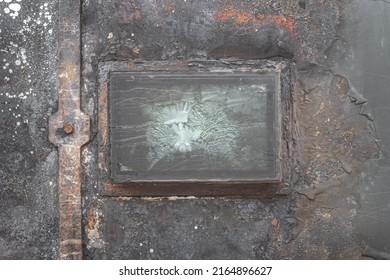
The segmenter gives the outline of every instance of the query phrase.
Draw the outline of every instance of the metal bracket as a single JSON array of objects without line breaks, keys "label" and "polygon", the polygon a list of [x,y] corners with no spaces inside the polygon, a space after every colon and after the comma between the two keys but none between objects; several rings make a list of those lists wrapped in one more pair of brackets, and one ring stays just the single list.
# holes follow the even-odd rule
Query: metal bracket
[{"label": "metal bracket", "polygon": [[82,227],[81,182],[81,147],[89,141],[90,137],[90,117],[80,110],[80,67],[81,61],[80,57],[81,53],[80,46],[80,1],[76,0],[59,1],[58,64],[57,73],[59,90],[58,103],[58,111],[49,118],[49,140],[59,148],[59,180],[58,184],[59,192],[60,227],[60,259],[82,259]]}]

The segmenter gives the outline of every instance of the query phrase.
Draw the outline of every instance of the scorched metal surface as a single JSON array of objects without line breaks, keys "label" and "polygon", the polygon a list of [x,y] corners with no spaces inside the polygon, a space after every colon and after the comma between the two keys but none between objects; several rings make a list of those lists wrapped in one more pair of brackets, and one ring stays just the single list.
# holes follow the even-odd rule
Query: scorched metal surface
[{"label": "scorched metal surface", "polygon": [[[0,1],[0,104],[0,211],[0,259],[56,259],[64,256],[64,244],[78,257],[89,259],[339,259],[388,258],[389,244],[389,115],[389,22],[390,6],[387,1],[289,0],[220,0],[210,1],[154,0],[60,1],[31,1]],[[259,69],[281,70],[281,149],[283,181],[280,185],[253,189],[254,197],[217,197],[218,190],[195,195],[196,187],[178,184],[174,188],[180,196],[168,196],[158,187],[141,185],[137,190],[110,183],[107,92],[108,73],[115,71],[205,71],[216,67],[234,70],[241,67],[256,66],[257,60],[263,60]],[[79,92],[81,110],[91,116],[91,141],[80,148],[81,142],[73,141],[67,157],[75,163],[69,184],[64,184],[67,173],[58,169],[59,162],[66,163],[60,150],[48,140],[54,129],[62,143],[85,136],[69,117],[49,128],[48,117],[61,110],[60,89],[72,80]],[[75,208],[66,205],[65,185],[81,187]],[[81,37],[69,43],[80,46],[78,51],[57,52],[65,37],[79,33]],[[72,60],[74,68],[57,72],[57,67],[79,53],[82,59]],[[68,8],[74,17],[80,15],[81,21],[73,17],[68,19],[69,25],[59,26],[59,16],[64,17]],[[78,109],[73,100],[63,112],[64,117]],[[188,150],[188,145],[178,141],[178,150]],[[75,76],[68,75],[79,67],[81,71]],[[240,194],[241,185],[235,185],[235,193]],[[72,235],[77,237],[75,243],[68,239]],[[66,224],[60,215],[70,218]]]}]

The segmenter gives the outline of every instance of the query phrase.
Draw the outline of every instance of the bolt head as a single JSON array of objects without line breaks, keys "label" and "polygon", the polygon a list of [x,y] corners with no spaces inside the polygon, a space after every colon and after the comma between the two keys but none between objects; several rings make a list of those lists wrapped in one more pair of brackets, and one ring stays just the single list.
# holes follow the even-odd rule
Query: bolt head
[{"label": "bolt head", "polygon": [[71,124],[66,124],[63,126],[63,130],[67,135],[68,133],[68,135],[73,133],[74,129],[73,125]]}]

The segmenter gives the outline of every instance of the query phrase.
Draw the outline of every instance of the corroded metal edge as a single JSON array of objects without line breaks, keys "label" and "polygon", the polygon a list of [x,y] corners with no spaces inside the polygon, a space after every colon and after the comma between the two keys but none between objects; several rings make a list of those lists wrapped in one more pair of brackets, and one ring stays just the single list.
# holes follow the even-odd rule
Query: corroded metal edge
[{"label": "corroded metal edge", "polygon": [[80,110],[80,66],[81,62],[80,37],[80,1],[76,0],[59,1],[58,63],[57,66],[58,88],[58,111],[49,118],[49,140],[59,148],[59,180],[58,184],[59,192],[59,204],[60,218],[59,232],[60,252],[59,259],[82,259],[82,233],[81,176],[81,146],[88,142],[90,138],[90,117]]}]

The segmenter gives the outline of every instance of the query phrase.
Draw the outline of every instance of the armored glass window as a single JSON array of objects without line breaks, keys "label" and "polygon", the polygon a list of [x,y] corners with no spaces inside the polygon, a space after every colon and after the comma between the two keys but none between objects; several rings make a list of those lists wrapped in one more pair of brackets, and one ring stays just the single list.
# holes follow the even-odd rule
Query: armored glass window
[{"label": "armored glass window", "polygon": [[110,76],[109,97],[109,122],[111,153],[111,178],[115,183],[132,182],[215,182],[280,182],[280,146],[279,87],[279,74],[275,72],[201,73],[195,72],[180,73],[143,72],[112,72]]}]

